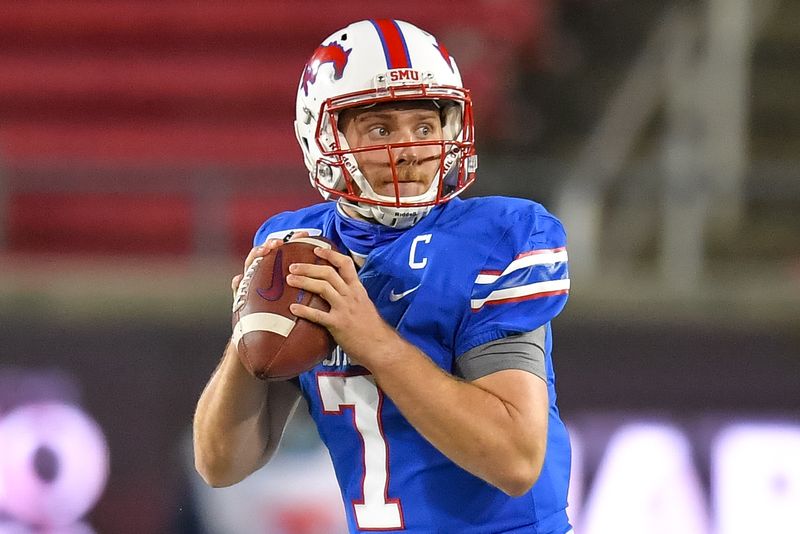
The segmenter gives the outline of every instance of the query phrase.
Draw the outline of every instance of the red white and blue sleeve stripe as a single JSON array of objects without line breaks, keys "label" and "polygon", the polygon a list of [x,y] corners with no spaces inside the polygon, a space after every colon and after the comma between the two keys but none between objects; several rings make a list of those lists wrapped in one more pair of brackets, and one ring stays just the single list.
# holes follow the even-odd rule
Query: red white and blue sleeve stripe
[{"label": "red white and blue sleeve stripe", "polygon": [[484,307],[567,294],[570,287],[570,281],[568,275],[568,259],[566,247],[530,250],[519,254],[502,270],[484,270],[477,275],[470,299],[470,306],[473,312],[477,312]]}]

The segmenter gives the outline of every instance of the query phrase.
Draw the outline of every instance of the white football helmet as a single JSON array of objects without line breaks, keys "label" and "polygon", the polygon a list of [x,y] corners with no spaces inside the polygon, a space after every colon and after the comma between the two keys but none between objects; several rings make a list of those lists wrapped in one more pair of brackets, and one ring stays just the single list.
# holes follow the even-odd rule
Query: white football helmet
[{"label": "white football helmet", "polygon": [[[326,38],[306,64],[297,92],[295,130],[312,183],[325,199],[337,199],[362,215],[386,226],[401,228],[410,227],[430,212],[434,206],[447,201],[459,194],[475,180],[478,159],[475,153],[473,113],[469,91],[464,89],[458,67],[443,45],[432,35],[406,22],[394,20],[365,20],[350,25]],[[399,181],[391,150],[408,146],[440,146],[442,155],[437,174],[426,192],[415,196],[400,196],[398,186],[392,196],[376,194],[359,168],[355,156],[337,125],[340,111],[349,108],[360,108],[388,102],[432,100],[440,111],[444,139],[370,146],[367,150],[387,151],[396,185]]]}]

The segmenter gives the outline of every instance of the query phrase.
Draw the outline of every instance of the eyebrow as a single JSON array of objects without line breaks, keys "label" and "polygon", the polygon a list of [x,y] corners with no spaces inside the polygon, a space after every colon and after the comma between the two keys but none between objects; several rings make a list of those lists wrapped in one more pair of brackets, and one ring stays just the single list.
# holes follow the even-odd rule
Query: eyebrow
[{"label": "eyebrow", "polygon": [[[384,120],[393,118],[394,116],[392,112],[378,111],[365,111],[357,116],[356,119],[359,122],[372,119],[380,119]],[[438,113],[434,110],[418,110],[413,112],[415,118],[421,117],[438,117]]]}]

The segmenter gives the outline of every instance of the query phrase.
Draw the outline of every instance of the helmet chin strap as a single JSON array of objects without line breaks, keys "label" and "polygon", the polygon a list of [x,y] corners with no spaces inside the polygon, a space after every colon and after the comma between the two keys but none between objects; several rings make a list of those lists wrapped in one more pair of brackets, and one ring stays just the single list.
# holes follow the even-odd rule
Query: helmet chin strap
[{"label": "helmet chin strap", "polygon": [[[382,206],[359,202],[353,202],[343,198],[339,198],[338,202],[351,210],[366,219],[385,226],[393,228],[409,228],[415,224],[430,212],[433,206],[411,207],[402,207]],[[432,186],[436,185],[435,181]]]}]

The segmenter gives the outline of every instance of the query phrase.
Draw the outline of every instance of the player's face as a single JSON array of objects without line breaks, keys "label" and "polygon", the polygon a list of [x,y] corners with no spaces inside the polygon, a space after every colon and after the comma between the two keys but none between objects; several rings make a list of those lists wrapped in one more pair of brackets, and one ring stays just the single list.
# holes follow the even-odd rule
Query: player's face
[{"label": "player's face", "polygon": [[[340,128],[351,148],[378,146],[382,147],[389,144],[425,141],[440,141],[443,137],[442,125],[439,111],[432,103],[408,102],[387,104],[368,108],[345,110],[340,117]],[[438,144],[398,147],[389,150],[383,149],[370,150],[356,153],[355,157],[360,169],[376,194],[395,197],[395,190],[391,158],[396,169],[399,196],[404,197],[420,195],[427,190],[440,167],[443,148]]]}]

